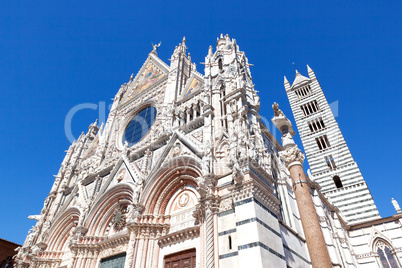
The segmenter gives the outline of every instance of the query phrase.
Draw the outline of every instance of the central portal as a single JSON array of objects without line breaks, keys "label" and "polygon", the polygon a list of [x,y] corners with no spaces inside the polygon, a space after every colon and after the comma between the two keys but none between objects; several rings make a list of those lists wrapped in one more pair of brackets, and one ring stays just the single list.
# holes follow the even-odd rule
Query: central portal
[{"label": "central portal", "polygon": [[194,249],[184,251],[165,256],[164,261],[164,268],[195,268],[196,266],[196,250]]}]

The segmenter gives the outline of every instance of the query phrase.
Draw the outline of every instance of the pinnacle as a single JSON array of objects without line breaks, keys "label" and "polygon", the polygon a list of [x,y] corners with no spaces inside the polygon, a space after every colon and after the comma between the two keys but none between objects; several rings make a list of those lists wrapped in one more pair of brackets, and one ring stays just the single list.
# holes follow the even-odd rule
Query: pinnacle
[{"label": "pinnacle", "polygon": [[307,65],[308,74],[309,73],[314,71],[311,69],[309,65]]},{"label": "pinnacle", "polygon": [[284,84],[289,84],[288,80],[287,79],[285,75],[284,77]]}]

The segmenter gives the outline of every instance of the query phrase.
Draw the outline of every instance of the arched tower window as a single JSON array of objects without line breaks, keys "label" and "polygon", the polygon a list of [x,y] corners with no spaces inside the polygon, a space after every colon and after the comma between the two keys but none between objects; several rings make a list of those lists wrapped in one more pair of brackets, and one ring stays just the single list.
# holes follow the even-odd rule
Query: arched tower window
[{"label": "arched tower window", "polygon": [[219,59],[218,63],[219,69],[219,70],[223,70],[223,64],[222,59]]},{"label": "arched tower window", "polygon": [[392,252],[392,247],[385,242],[381,240],[377,242],[376,247],[376,251],[378,255],[379,259],[379,261],[381,264],[383,268],[400,268],[400,266],[396,258]]},{"label": "arched tower window", "polygon": [[343,187],[343,185],[339,176],[337,175],[336,174],[333,178],[335,184],[338,189]]}]

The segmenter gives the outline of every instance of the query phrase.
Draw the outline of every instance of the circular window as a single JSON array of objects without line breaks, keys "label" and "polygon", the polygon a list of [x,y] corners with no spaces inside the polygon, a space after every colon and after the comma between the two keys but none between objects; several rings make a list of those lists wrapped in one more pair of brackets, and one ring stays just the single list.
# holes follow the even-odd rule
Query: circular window
[{"label": "circular window", "polygon": [[150,106],[145,108],[135,115],[128,125],[124,133],[123,140],[123,146],[127,141],[129,148],[135,144],[141,140],[147,133],[153,124],[155,120],[156,116],[156,107]]}]

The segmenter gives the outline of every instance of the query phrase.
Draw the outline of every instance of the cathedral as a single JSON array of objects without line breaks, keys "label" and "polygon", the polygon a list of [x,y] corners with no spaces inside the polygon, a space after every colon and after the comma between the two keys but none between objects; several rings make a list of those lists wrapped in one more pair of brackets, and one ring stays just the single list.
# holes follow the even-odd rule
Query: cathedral
[{"label": "cathedral", "polygon": [[[204,64],[204,74],[198,72],[187,50],[185,37],[174,50],[168,65],[157,56],[158,44],[154,46],[140,70],[121,86],[114,98],[106,123],[101,125],[95,122],[69,147],[40,214],[28,216],[37,223],[28,233],[27,238],[14,257],[15,266],[19,268],[74,268],[112,267],[119,268],[167,268],[318,267],[359,267],[402,268],[402,212],[397,202],[392,200],[397,213],[387,218],[380,217],[368,187],[349,150],[313,70],[307,67],[308,77],[297,72],[292,84],[285,78],[285,87],[305,152],[301,151],[293,139],[296,134],[290,121],[277,104],[273,103],[273,123],[282,134],[281,141],[277,140],[263,123],[259,114],[260,100],[253,82],[247,57],[233,38],[221,35],[217,40],[215,49],[210,45]],[[302,171],[306,155],[311,169],[307,175]]]}]

